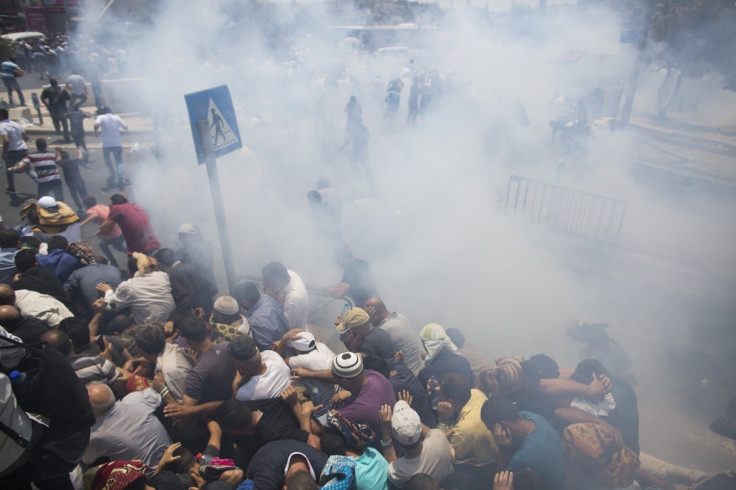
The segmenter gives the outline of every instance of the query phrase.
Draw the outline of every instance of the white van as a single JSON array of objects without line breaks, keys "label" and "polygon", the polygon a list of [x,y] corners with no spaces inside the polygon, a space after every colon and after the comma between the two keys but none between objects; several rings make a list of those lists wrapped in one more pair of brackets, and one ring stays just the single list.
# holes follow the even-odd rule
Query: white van
[{"label": "white van", "polygon": [[38,32],[16,32],[2,35],[2,39],[3,38],[13,43],[20,40],[27,42],[29,42],[41,39],[45,39],[45,34]]}]

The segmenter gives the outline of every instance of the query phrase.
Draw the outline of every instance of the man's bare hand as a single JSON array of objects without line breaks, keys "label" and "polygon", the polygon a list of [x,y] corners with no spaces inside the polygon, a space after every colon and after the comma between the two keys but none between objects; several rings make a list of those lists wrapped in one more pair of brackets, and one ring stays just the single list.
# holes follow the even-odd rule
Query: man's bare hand
[{"label": "man's bare hand", "polygon": [[283,341],[293,341],[299,339],[299,333],[304,332],[304,330],[300,328],[296,328],[290,330],[283,335],[281,339]]},{"label": "man's bare hand", "polygon": [[113,289],[109,284],[103,283],[98,283],[96,286],[97,291],[103,292],[104,293],[109,290],[113,290]]},{"label": "man's bare hand", "polygon": [[207,483],[202,476],[201,477],[197,471],[190,471],[189,475],[195,483],[196,487],[190,487],[189,490],[193,490],[191,489],[197,490],[202,489]]},{"label": "man's bare hand", "polygon": [[192,413],[191,407],[175,403],[169,403],[164,408],[164,417],[172,419],[174,426],[178,426],[177,427],[185,425]]},{"label": "man's bare hand", "polygon": [[173,321],[170,320],[165,322],[163,326],[164,330],[164,333],[167,338],[173,337],[175,334],[175,330]]},{"label": "man's bare hand", "polygon": [[381,423],[390,426],[392,418],[392,409],[390,405],[384,403],[379,410],[379,416]]},{"label": "man's bare hand", "polygon": [[164,378],[161,372],[159,372],[154,375],[152,386],[152,387],[155,391],[160,392],[166,386],[165,383]]},{"label": "man's bare hand", "polygon": [[493,433],[494,441],[500,449],[510,450],[512,445],[513,438],[509,429],[501,424],[497,424],[494,426]]},{"label": "man's bare hand", "polygon": [[338,407],[343,404],[345,400],[351,396],[350,392],[346,390],[340,390],[331,398],[330,402],[332,407]]},{"label": "man's bare hand", "polygon": [[297,392],[291,384],[280,394],[282,400],[288,405],[292,407],[297,405],[299,401],[298,400],[298,396]]},{"label": "man's bare hand", "polygon": [[406,390],[402,390],[398,395],[398,399],[401,400],[405,401],[410,407],[412,404],[413,399],[410,393]]},{"label": "man's bare hand", "polygon": [[454,414],[454,411],[451,403],[446,401],[440,401],[437,406],[437,413],[439,421],[443,422],[451,420]]},{"label": "man's bare hand", "polygon": [[291,369],[291,379],[299,380],[300,379],[304,379],[309,377],[308,374],[309,370],[305,368],[301,367],[296,367]]},{"label": "man's bare hand", "polygon": [[375,306],[371,305],[365,306],[364,304],[363,309],[367,314],[368,314],[371,319],[373,319],[376,312]]},{"label": "man's bare hand", "polygon": [[101,313],[105,311],[106,307],[106,305],[103,298],[97,298],[92,304],[93,311],[96,313]]},{"label": "man's bare hand", "polygon": [[501,471],[496,473],[493,484],[493,490],[513,490],[513,473],[506,471]]},{"label": "man's bare hand", "polygon": [[102,338],[104,345],[104,349],[101,350],[99,355],[103,357],[109,361],[112,362],[113,349],[112,344],[107,341],[104,337],[104,336],[100,338]]},{"label": "man's bare hand", "polygon": [[181,442],[177,442],[170,445],[165,451],[159,461],[159,466],[162,467],[172,462],[180,459],[180,455],[174,456],[173,453],[181,447]]},{"label": "man's bare hand", "polygon": [[303,414],[307,414],[310,416],[315,412],[321,409],[323,406],[322,404],[315,406],[313,402],[311,400],[307,400],[301,404],[301,413]]},{"label": "man's bare hand", "polygon": [[604,375],[599,375],[594,372],[593,374],[594,380],[585,388],[584,397],[594,402],[599,402],[611,391],[612,385],[610,379]]}]

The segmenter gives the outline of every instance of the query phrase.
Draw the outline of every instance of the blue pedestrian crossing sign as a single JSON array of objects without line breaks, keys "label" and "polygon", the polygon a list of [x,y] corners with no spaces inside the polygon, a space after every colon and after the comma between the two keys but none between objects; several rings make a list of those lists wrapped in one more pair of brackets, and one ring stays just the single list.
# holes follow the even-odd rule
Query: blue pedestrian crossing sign
[{"label": "blue pedestrian crossing sign", "polygon": [[205,163],[206,159],[205,144],[202,140],[199,121],[206,120],[212,149],[215,157],[219,157],[243,147],[228,86],[224,85],[207,90],[185,95],[198,162]]}]

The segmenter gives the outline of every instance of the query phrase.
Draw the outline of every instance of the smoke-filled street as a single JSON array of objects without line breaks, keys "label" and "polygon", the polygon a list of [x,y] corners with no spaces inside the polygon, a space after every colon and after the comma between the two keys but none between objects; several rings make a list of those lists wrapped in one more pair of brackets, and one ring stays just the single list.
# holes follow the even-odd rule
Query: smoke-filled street
[{"label": "smoke-filled street", "polygon": [[[182,251],[191,224],[212,249],[210,270],[219,292],[210,296],[205,321],[215,326],[219,296],[232,295],[233,315],[243,315],[254,350],[286,358],[287,372],[298,382],[309,377],[298,369],[324,370],[344,392],[357,393],[348,368],[339,364],[343,352],[363,353],[367,373],[373,351],[363,351],[347,317],[358,308],[379,329],[371,299],[379,296],[390,312],[405,314],[430,368],[434,342],[444,339],[463,354],[448,330],[456,328],[484,363],[473,367],[472,391],[490,402],[502,398],[528,422],[529,364],[540,352],[557,362],[556,374],[535,379],[540,394],[546,377],[594,386],[600,380],[581,381],[579,361],[595,357],[610,375],[630,387],[637,416],[637,469],[654,473],[650,456],[686,468],[637,483],[640,488],[696,488],[706,477],[736,469],[736,99],[734,74],[708,57],[694,63],[692,49],[715,24],[692,27],[690,45],[666,37],[660,23],[678,14],[646,0],[623,6],[607,2],[448,2],[437,4],[370,2],[213,2],[153,2],[149,7],[87,3],[87,14],[57,43],[63,47],[55,66],[44,53],[41,73],[33,44],[18,82],[28,108],[4,94],[2,105],[28,136],[28,150],[33,156],[38,138],[76,158],[78,144],[53,131],[52,110],[41,104],[42,125],[32,102],[55,76],[63,89],[70,75],[85,75],[86,98],[79,106],[87,148],[77,167],[89,195],[105,206],[118,193],[143,209],[154,233],[138,233],[141,248],[133,250],[125,226],[119,222],[129,252],[138,252],[137,274],[160,273],[173,278],[180,255],[167,264],[160,250]],[[242,148],[215,159],[233,263],[225,265],[206,166],[198,165],[185,95],[227,85]],[[242,471],[240,480],[259,478],[241,462],[256,461],[271,441],[226,428],[224,411],[200,407],[226,398],[181,394],[167,401],[172,382],[166,379],[161,417],[197,425],[197,437],[163,423],[161,438],[203,451],[208,444],[205,420],[215,420],[230,437],[221,447]],[[41,197],[42,181],[16,166],[15,193],[0,194],[3,227],[46,239],[58,231],[39,230],[25,213],[31,198]],[[544,392],[555,430],[570,454],[567,424],[607,417],[606,398],[591,402],[556,387]],[[160,318],[145,317],[133,304],[130,323],[164,322],[167,344],[187,347],[199,366],[207,351],[189,330],[174,291],[170,310]],[[290,286],[270,286],[266,265],[275,262],[301,277],[310,299],[305,324],[295,326],[289,312]],[[283,332],[262,341],[243,284],[251,280],[285,318]],[[338,355],[324,367],[295,367],[292,329],[305,327],[318,345],[324,344]],[[112,293],[98,287],[100,300],[86,303],[81,322],[115,339]],[[230,402],[244,400],[239,389],[265,373],[245,373],[242,351],[223,349],[236,362],[221,382]],[[80,235],[97,256],[114,223],[107,218],[85,222]],[[207,114],[212,145],[237,139],[231,121]],[[503,392],[504,357],[519,365],[523,397]],[[633,479],[599,487],[570,482],[570,458],[565,487],[556,487],[546,475],[534,488],[632,488]],[[399,488],[384,437],[363,444],[387,459],[389,483]],[[309,413],[300,428],[318,440],[329,423]],[[434,412],[456,456],[451,427],[465,416],[460,409],[445,423],[435,401]],[[90,205],[74,202],[66,179],[61,200],[84,221]],[[156,383],[144,344],[140,389]],[[129,281],[125,247],[110,252],[123,272],[119,289]],[[392,426],[397,465],[412,448]],[[490,483],[484,472],[440,488],[477,488],[467,481]],[[441,405],[452,399],[439,371],[433,375]],[[477,422],[499,442],[484,403]],[[130,396],[132,382],[111,388],[120,405]],[[499,443],[491,465],[501,472],[505,448]],[[582,419],[566,418],[577,402],[588,410]],[[173,269],[140,265],[145,254]],[[502,385],[501,392],[482,380],[490,371]],[[424,389],[431,377],[406,370]],[[442,336],[427,337],[429,324],[441,324]],[[239,452],[247,438],[255,447],[247,459]],[[720,22],[735,20],[732,6],[725,6]],[[207,289],[204,282],[190,285],[192,297]],[[628,447],[628,433],[609,420]],[[520,436],[511,429],[514,450],[518,456]],[[116,369],[133,376],[123,357]],[[111,316],[90,323],[106,307]],[[620,400],[615,382],[606,389]],[[457,457],[453,474],[464,473]]]}]

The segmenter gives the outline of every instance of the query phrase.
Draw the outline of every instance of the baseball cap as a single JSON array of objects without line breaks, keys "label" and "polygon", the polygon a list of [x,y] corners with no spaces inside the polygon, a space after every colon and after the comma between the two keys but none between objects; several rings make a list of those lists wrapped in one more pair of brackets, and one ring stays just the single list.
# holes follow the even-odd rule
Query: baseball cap
[{"label": "baseball cap", "polygon": [[348,379],[356,377],[363,372],[363,363],[361,357],[351,352],[346,352],[336,355],[333,359],[331,366],[332,374],[338,377]]},{"label": "baseball cap", "polygon": [[354,327],[360,326],[370,321],[370,317],[366,311],[359,307],[355,307],[346,312],[342,322],[338,324],[336,328],[339,333],[343,333]]},{"label": "baseball cap", "polygon": [[233,297],[229,296],[220,296],[214,303],[213,308],[218,312],[225,315],[233,315],[239,313],[239,306],[237,302]]},{"label": "baseball cap", "polygon": [[229,343],[227,349],[230,356],[237,360],[246,361],[254,357],[258,353],[258,349],[254,340],[248,335],[237,335]]},{"label": "baseball cap", "polygon": [[297,339],[288,341],[286,345],[291,348],[301,352],[307,352],[313,350],[316,346],[316,341],[314,335],[308,332],[300,332]]},{"label": "baseball cap", "polygon": [[316,474],[308,457],[304,453],[300,452],[294,452],[289,455],[286,464],[284,468],[284,476],[287,473],[292,463],[292,458],[297,457],[302,457],[306,462],[309,469],[310,474],[315,480],[320,476]]},{"label": "baseball cap", "polygon": [[394,438],[401,444],[407,446],[411,446],[420,440],[422,429],[421,421],[417,412],[411,408],[407,402],[403,400],[399,400],[395,404],[391,421],[392,433]]}]

